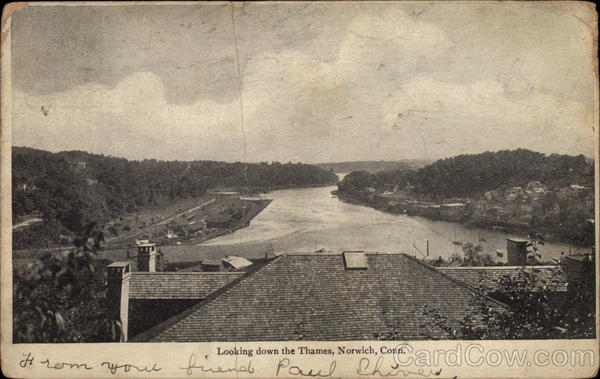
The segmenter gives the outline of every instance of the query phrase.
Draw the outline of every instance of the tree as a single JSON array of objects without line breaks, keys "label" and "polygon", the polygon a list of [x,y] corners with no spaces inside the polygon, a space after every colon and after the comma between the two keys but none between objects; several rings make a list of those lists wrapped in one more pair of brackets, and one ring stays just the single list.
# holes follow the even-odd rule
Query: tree
[{"label": "tree", "polygon": [[483,254],[483,248],[481,244],[474,244],[467,242],[462,245],[462,249],[464,254],[463,262],[462,266],[489,266],[494,265],[493,258],[488,254]]},{"label": "tree", "polygon": [[117,320],[107,318],[106,306],[104,301],[105,293],[105,284],[104,271],[98,270],[98,262],[95,258],[95,252],[103,237],[94,224],[90,224],[76,242],[76,247],[63,252],[46,254],[23,270],[15,270],[13,285],[13,339],[15,343],[50,343],[114,341],[120,332]]},{"label": "tree", "polygon": [[537,252],[539,251],[538,245],[545,245],[542,235],[535,232],[532,232],[528,235],[529,241],[527,244],[527,261],[530,265],[541,264],[542,262],[541,254]]},{"label": "tree", "polygon": [[[451,324],[435,309],[425,308],[422,313],[429,319],[421,326],[426,330],[444,330],[450,339],[542,339],[565,338],[595,338],[595,285],[588,283],[569,283],[567,292],[557,290],[565,283],[565,262],[557,264],[551,276],[541,275],[536,266],[522,266],[515,275],[506,275],[499,279],[499,289],[495,289],[495,297],[505,304],[506,308],[499,308],[491,302],[489,289],[484,286],[483,276],[472,298],[473,311],[464,317],[459,324]],[[530,240],[531,252],[534,258],[538,253],[536,240],[539,236],[533,233]],[[474,251],[478,249],[468,249]]]},{"label": "tree", "polygon": [[[82,233],[87,224],[94,222],[99,224],[145,207],[160,206],[178,199],[203,196],[209,188],[266,188],[306,185],[334,184],[337,180],[336,175],[311,165],[287,163],[258,164],[199,161],[188,162],[147,160],[135,161],[75,151],[53,153],[28,148],[14,147],[12,151],[13,221],[21,217],[34,215],[43,218],[48,230],[53,227],[56,235],[66,232],[71,237]],[[28,227],[18,231],[19,236],[13,245],[17,249],[45,246],[46,242],[55,245],[58,239],[40,241]],[[82,161],[86,163],[84,167],[74,164]]]}]

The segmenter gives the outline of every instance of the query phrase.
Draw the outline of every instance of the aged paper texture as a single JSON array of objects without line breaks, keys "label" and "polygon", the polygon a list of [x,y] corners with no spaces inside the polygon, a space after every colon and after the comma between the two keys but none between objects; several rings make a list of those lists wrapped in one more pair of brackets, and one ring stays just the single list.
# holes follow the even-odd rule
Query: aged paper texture
[{"label": "aged paper texture", "polygon": [[1,366],[7,377],[320,377],[594,377],[599,365],[596,243],[598,239],[598,81],[596,8],[589,2],[291,1],[287,2],[153,2],[11,3],[3,9],[1,71]]}]

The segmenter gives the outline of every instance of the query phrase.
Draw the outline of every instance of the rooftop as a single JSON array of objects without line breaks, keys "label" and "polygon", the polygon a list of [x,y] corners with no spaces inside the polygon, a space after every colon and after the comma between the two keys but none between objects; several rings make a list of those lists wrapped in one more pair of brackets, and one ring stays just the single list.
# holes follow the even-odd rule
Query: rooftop
[{"label": "rooftop", "polygon": [[131,299],[203,299],[246,273],[238,272],[133,272],[130,281],[129,294]]},{"label": "rooftop", "polygon": [[473,287],[478,287],[481,283],[489,292],[494,292],[501,291],[501,279],[505,277],[516,278],[523,271],[536,274],[536,289],[542,289],[544,285],[548,285],[551,290],[561,292],[567,291],[567,284],[566,277],[558,270],[556,266],[488,266],[486,267],[437,267],[437,270],[457,280],[459,280]]},{"label": "rooftop", "polygon": [[[343,340],[374,340],[394,333],[397,338],[410,340],[448,337],[444,330],[423,328],[432,319],[423,312],[426,307],[436,309],[454,326],[473,310],[472,300],[473,288],[438,271],[405,254],[366,253],[367,270],[346,270],[343,254],[288,254],[279,256],[263,266],[240,277],[191,308],[135,337],[132,341],[177,342],[218,341]],[[503,304],[488,298],[491,307],[504,308]]]}]

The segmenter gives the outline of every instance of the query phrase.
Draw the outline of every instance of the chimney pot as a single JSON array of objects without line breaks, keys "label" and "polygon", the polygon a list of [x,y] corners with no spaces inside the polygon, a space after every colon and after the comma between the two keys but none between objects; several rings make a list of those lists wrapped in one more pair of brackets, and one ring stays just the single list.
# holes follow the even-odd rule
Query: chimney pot
[{"label": "chimney pot", "polygon": [[137,259],[138,271],[149,272],[156,272],[157,264],[157,254],[156,247],[155,243],[147,243],[145,244],[138,245],[138,254]]}]

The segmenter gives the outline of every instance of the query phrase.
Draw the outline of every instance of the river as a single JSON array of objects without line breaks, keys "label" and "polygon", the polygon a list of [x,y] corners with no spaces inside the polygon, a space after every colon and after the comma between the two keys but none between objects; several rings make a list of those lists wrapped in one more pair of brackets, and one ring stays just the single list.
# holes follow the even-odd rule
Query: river
[{"label": "river", "polygon": [[[312,188],[289,189],[270,192],[258,197],[273,199],[272,203],[255,218],[248,227],[194,246],[206,256],[233,255],[256,256],[269,252],[310,252],[322,248],[337,252],[345,250],[363,250],[371,252],[405,253],[419,257],[427,256],[427,243],[429,243],[429,258],[449,258],[454,252],[461,253],[462,247],[451,242],[456,241],[481,243],[485,253],[489,253],[498,261],[506,261],[506,254],[501,258],[496,255],[497,250],[505,251],[507,234],[499,231],[468,227],[458,223],[440,221],[414,216],[390,214],[367,207],[343,202],[332,196],[330,192],[337,187],[316,187]],[[548,243],[540,248],[543,260],[549,260],[560,256],[561,252],[570,253],[585,252],[589,250],[571,245],[558,243]]]}]

